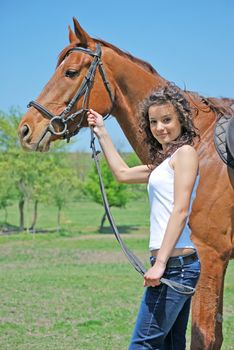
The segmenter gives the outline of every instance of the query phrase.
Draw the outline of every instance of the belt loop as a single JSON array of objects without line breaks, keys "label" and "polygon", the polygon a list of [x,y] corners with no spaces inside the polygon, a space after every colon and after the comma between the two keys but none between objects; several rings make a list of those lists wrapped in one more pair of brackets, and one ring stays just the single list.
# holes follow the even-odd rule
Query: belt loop
[{"label": "belt loop", "polygon": [[182,267],[184,264],[184,260],[182,256],[179,256],[179,260]]},{"label": "belt loop", "polygon": [[150,262],[152,267],[154,265],[156,261],[156,257],[152,256],[150,256]]}]

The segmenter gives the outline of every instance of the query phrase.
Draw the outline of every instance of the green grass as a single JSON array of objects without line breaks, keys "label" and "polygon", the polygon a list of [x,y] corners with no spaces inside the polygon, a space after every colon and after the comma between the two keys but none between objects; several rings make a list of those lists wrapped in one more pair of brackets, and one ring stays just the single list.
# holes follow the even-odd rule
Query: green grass
[{"label": "green grass", "polygon": [[[129,341],[143,289],[141,277],[130,265],[121,251],[114,237],[110,234],[99,234],[95,233],[99,224],[99,219],[102,209],[90,202],[68,206],[63,215],[63,227],[66,228],[66,220],[71,221],[68,231],[63,230],[63,236],[56,233],[44,234],[15,234],[0,237],[0,346],[0,350],[122,350],[126,349]],[[115,211],[116,222],[121,222],[122,229],[128,231],[123,236],[127,245],[147,264],[148,228],[146,203],[133,203],[123,211],[119,209]],[[234,340],[233,335],[234,309],[234,264],[232,260],[228,269],[225,284],[224,311],[224,343],[221,349],[226,350],[233,349]],[[40,225],[45,227],[53,227],[52,209],[46,212],[41,211]]]},{"label": "green grass", "polygon": [[[1,246],[1,281],[0,298],[1,302],[0,319],[1,349],[34,349],[74,349],[122,349],[126,348],[134,319],[136,307],[135,302],[136,295],[142,290],[139,286],[140,279],[121,256],[120,263],[113,262],[113,256],[120,258],[115,246],[115,241],[109,238],[103,240],[109,247],[106,252],[101,246],[98,250],[93,250],[93,240],[86,239],[86,251],[84,245],[79,249],[79,239],[66,238],[56,239],[54,248],[50,240],[36,240],[10,240]],[[109,255],[113,263],[107,263]],[[110,240],[113,247],[113,252],[110,248]]]},{"label": "green grass", "polygon": [[[104,212],[104,207],[91,201],[83,200],[78,202],[65,204],[61,214],[61,225],[67,235],[67,233],[78,235],[76,233],[90,233],[97,232]],[[125,208],[117,208],[113,207],[111,210],[117,224],[120,224],[119,228],[120,232],[128,233],[129,232],[138,231],[142,228],[148,227],[149,223],[149,207],[147,197],[143,197],[142,199],[130,202]],[[36,227],[38,229],[56,229],[57,219],[57,209],[53,206],[43,204],[39,204],[38,215],[38,219]],[[19,223],[18,204],[14,203],[11,207],[8,208],[8,222],[13,226],[17,226]],[[32,213],[32,205],[29,206],[25,205],[25,226],[29,227],[31,223]],[[0,209],[0,227],[4,217],[4,212]],[[107,228],[106,233],[111,232]]]}]

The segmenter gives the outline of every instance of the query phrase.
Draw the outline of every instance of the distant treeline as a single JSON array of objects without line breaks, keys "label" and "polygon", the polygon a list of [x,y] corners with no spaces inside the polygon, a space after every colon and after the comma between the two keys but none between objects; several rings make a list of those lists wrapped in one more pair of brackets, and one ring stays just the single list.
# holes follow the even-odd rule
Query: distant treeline
[{"label": "distant treeline", "polygon": [[[29,202],[32,204],[34,209],[30,227],[27,229],[34,230],[37,222],[38,212],[38,204],[43,202],[44,206],[52,203],[57,209],[57,227],[60,228],[60,217],[61,211],[67,202],[77,201],[84,197],[89,196],[98,203],[101,203],[101,198],[99,193],[98,180],[90,154],[84,153],[69,153],[65,142],[56,142],[50,153],[34,153],[24,152],[20,146],[17,134],[17,129],[21,115],[15,109],[8,114],[0,112],[0,207],[2,214],[4,211],[4,223],[6,224],[8,220],[8,214],[7,209],[13,202],[18,201],[19,219],[19,225],[18,230],[21,231],[25,229],[25,204]],[[124,206],[129,199],[141,196],[146,186],[133,186],[117,185],[104,161],[100,161],[104,177],[105,183],[109,192],[111,206]],[[124,155],[128,164],[132,165],[139,164],[139,161],[134,154]]]}]

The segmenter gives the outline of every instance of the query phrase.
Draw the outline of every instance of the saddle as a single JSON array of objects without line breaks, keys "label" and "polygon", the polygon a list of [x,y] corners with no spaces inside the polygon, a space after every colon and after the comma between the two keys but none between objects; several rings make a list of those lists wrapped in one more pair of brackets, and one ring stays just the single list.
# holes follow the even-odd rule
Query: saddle
[{"label": "saddle", "polygon": [[216,123],[214,131],[214,143],[217,151],[220,157],[226,165],[227,164],[230,168],[234,169],[234,117],[226,116],[225,115],[220,118],[219,119]]}]

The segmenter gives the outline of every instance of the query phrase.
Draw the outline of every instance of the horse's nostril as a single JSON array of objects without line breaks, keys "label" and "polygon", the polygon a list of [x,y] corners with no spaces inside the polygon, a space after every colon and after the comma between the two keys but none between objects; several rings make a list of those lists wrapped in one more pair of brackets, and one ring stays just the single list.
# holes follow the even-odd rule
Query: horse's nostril
[{"label": "horse's nostril", "polygon": [[25,124],[21,129],[21,138],[24,139],[29,135],[30,129],[28,126],[28,125]]}]

